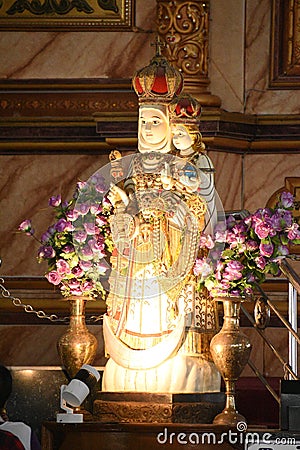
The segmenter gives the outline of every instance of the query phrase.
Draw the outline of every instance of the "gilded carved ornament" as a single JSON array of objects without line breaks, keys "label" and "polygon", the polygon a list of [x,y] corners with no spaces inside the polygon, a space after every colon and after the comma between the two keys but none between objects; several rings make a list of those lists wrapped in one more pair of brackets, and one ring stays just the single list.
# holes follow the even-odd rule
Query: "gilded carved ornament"
[{"label": "gilded carved ornament", "polygon": [[200,84],[208,85],[208,40],[209,18],[209,1],[188,1],[184,0],[174,1],[157,0],[157,10],[158,32],[161,38],[166,44],[164,52],[168,60],[172,63],[184,74],[187,81],[191,78],[197,79]]}]

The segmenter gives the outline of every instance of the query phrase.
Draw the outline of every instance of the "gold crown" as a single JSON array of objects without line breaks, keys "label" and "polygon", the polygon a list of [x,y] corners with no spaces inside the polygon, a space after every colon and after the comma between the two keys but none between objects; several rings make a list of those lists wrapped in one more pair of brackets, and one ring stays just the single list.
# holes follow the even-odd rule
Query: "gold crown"
[{"label": "gold crown", "polygon": [[183,78],[181,73],[169,63],[167,59],[160,54],[160,46],[162,45],[157,39],[156,44],[156,54],[152,59],[149,65],[137,71],[132,80],[133,87],[139,98],[139,102],[160,102],[169,103],[175,95],[179,95],[183,88]]},{"label": "gold crown", "polygon": [[174,98],[167,108],[169,108],[170,118],[173,123],[195,123],[199,121],[201,112],[201,106],[199,102],[195,98],[190,95],[186,93],[183,93],[178,96]]}]

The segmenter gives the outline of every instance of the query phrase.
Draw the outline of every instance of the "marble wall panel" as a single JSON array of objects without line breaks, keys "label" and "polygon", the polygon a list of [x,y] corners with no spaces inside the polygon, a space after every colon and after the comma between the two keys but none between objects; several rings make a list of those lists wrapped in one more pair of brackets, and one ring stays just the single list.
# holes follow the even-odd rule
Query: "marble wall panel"
[{"label": "marble wall panel", "polygon": [[245,93],[246,105],[245,112],[248,114],[299,114],[300,90],[279,89],[275,90],[269,89],[269,81],[271,23],[271,0],[246,0],[246,25],[245,48]]},{"label": "marble wall panel", "polygon": [[243,112],[244,106],[244,31],[245,0],[227,0],[224,8],[224,1],[220,0],[211,0],[210,27],[210,65],[209,69],[210,73],[210,91],[214,94],[219,96],[222,101],[222,108],[229,111]]},{"label": "marble wall panel", "polygon": [[134,72],[148,62],[153,55],[154,51],[150,44],[154,40],[152,32],[155,28],[156,6],[155,0],[136,0],[136,27],[135,32],[92,32],[23,32],[17,31],[0,33],[0,60],[5,62],[0,69],[0,78],[6,79],[57,78],[130,78]]},{"label": "marble wall panel", "polygon": [[90,155],[16,155],[12,156],[0,156],[1,173],[0,180],[0,204],[2,215],[5,219],[0,222],[0,231],[2,238],[1,252],[2,264],[1,271],[3,275],[39,275],[43,275],[45,267],[37,263],[35,256],[40,245],[34,239],[16,231],[19,225],[24,219],[32,219],[38,239],[54,221],[53,211],[48,205],[49,198],[53,195],[61,194],[63,198],[67,200],[72,196],[78,181],[87,179],[97,170],[108,162],[108,156]]},{"label": "marble wall panel", "polygon": [[242,197],[242,160],[241,155],[230,153],[212,151],[208,153],[214,165],[216,171],[215,178],[215,184],[218,195],[225,211],[232,210],[239,210],[243,207],[241,203]]},{"label": "marble wall panel", "polygon": [[246,155],[244,158],[244,208],[252,212],[260,207],[264,207],[272,194],[285,185],[284,181],[286,177],[298,177],[300,174],[300,156],[296,154],[281,153],[283,154],[274,154],[267,157],[264,155]]},{"label": "marble wall panel", "polygon": [[210,71],[209,76],[211,81],[210,88],[211,92],[221,98],[222,108],[228,111],[233,111],[250,114],[299,114],[300,91],[288,89],[269,89],[271,21],[271,14],[272,0],[230,0],[226,2],[226,8],[221,0],[211,0],[210,47]]},{"label": "marble wall panel", "polygon": [[[42,32],[16,31],[12,32],[4,31],[0,33],[0,60],[5,62],[0,69],[0,79],[15,79],[112,78],[131,78],[135,71],[149,62],[154,52],[151,42],[155,39],[153,33],[156,28],[156,0],[136,0],[136,27],[134,31],[118,32],[62,32],[52,31]],[[224,110],[244,112],[251,114],[294,114],[299,113],[300,90],[291,90],[269,89],[271,0],[228,0],[225,8],[222,0],[211,0],[210,43],[210,62],[209,77],[211,81],[210,91],[220,97]]]},{"label": "marble wall panel", "polygon": [[[41,318],[41,325],[0,325],[0,363],[9,366],[29,367],[52,366],[60,366],[62,364],[56,349],[56,344],[59,338],[66,332],[67,325],[47,325]],[[98,325],[88,325],[88,329],[98,339],[98,347],[96,356],[93,365],[103,367],[107,361],[104,355],[104,348],[102,326]],[[53,307],[55,313],[55,305]]]}]

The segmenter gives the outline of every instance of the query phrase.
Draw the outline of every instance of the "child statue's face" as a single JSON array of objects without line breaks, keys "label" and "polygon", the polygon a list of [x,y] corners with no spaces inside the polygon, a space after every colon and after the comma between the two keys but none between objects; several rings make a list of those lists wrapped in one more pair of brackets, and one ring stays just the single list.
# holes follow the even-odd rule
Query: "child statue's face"
[{"label": "child statue's face", "polygon": [[185,126],[180,124],[175,124],[177,125],[172,125],[171,130],[171,131],[173,138],[173,143],[175,147],[179,150],[183,150],[187,149],[191,147],[193,143],[193,139],[192,137]]}]

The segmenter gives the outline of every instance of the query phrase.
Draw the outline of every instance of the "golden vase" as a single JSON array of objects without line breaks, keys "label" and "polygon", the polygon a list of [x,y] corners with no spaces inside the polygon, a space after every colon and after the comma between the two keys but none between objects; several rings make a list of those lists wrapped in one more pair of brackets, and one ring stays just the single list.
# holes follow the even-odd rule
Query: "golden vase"
[{"label": "golden vase", "polygon": [[216,416],[213,423],[216,424],[236,427],[238,422],[246,422],[246,419],[236,410],[235,397],[235,382],[237,381],[249,358],[252,346],[247,336],[241,332],[239,324],[240,312],[240,306],[243,299],[238,297],[218,297],[214,300],[223,302],[224,316],[223,326],[219,332],[211,339],[210,348],[213,360],[216,366],[220,372],[225,382],[226,390],[226,404],[224,410]]},{"label": "golden vase", "polygon": [[89,299],[86,297],[75,296],[67,299],[70,311],[70,321],[66,333],[60,337],[57,343],[57,349],[63,365],[70,377],[73,378],[82,366],[84,364],[92,364],[96,354],[98,342],[96,338],[87,328],[85,321],[85,311],[86,303]]}]

